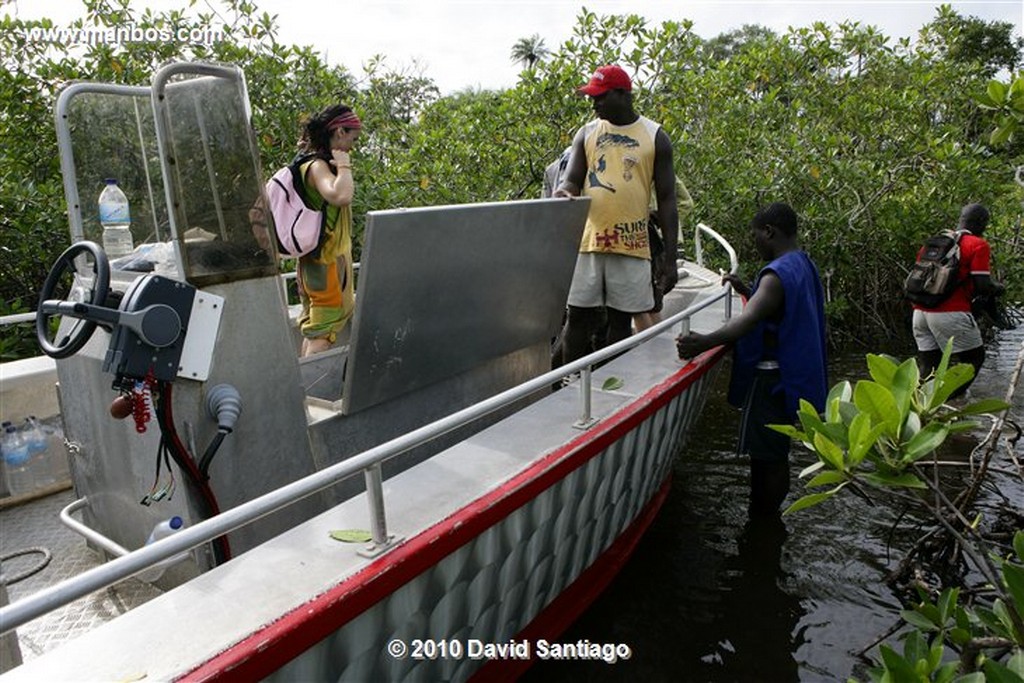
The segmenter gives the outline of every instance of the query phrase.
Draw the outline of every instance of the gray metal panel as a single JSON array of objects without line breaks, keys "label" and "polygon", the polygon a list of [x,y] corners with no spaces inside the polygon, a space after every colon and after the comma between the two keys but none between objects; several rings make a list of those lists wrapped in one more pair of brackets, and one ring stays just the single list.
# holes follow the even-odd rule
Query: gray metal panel
[{"label": "gray metal panel", "polygon": [[[242,413],[232,434],[225,440],[210,468],[210,483],[224,511],[309,474],[315,470],[307,428],[303,393],[278,278],[271,277],[213,285],[207,290],[227,300],[208,382],[180,380],[173,387],[173,415],[179,434],[197,459],[216,434],[216,422],[206,413],[206,391],[220,383],[232,384],[242,395]],[[60,396],[66,436],[79,446],[69,462],[77,496],[90,499],[81,516],[86,524],[129,550],[141,547],[155,524],[173,515],[182,516],[189,525],[201,520],[198,495],[180,479],[176,495],[146,508],[138,503],[152,484],[160,431],[154,419],[145,434],[137,434],[132,420],[112,420],[107,409],[116,392],[111,390],[111,376],[103,372],[100,365],[111,335],[99,329],[79,354],[56,362],[61,387]],[[312,496],[229,535],[233,553],[245,551],[323,510],[323,496]]]},{"label": "gray metal panel", "polygon": [[343,400],[344,412],[353,413],[418,388],[459,374],[489,360],[554,337],[559,328],[590,200],[551,199],[372,212],[368,216]]},{"label": "gray metal panel", "polygon": [[[312,473],[315,469],[308,435],[303,391],[287,320],[281,287],[276,276],[214,285],[205,290],[224,297],[226,302],[208,382],[178,381],[175,386],[175,415],[182,433],[187,419],[191,423],[198,449],[205,449],[216,434],[216,423],[205,411],[207,392],[219,383],[232,384],[242,396],[242,412],[233,432],[226,438],[210,468],[210,483],[219,500],[221,509],[226,510]],[[230,534],[232,552],[236,555],[263,542],[324,509],[322,496],[314,495]]]}]

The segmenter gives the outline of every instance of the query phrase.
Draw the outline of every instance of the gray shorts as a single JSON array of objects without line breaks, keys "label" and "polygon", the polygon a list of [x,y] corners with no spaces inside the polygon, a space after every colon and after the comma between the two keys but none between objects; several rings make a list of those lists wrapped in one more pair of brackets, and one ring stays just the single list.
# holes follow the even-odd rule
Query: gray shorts
[{"label": "gray shorts", "polygon": [[943,350],[949,338],[953,338],[953,353],[958,353],[974,349],[984,345],[980,331],[972,314],[968,312],[928,312],[920,310],[913,310],[913,334],[919,351]]},{"label": "gray shorts", "polygon": [[650,260],[617,254],[587,252],[579,253],[568,297],[568,305],[589,308],[605,306],[627,313],[639,313],[651,310],[655,304],[652,289]]}]

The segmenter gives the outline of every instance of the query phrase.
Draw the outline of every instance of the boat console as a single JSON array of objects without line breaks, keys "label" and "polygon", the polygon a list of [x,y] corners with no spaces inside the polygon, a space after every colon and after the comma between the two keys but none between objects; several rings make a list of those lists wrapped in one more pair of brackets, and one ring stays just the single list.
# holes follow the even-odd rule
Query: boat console
[{"label": "boat console", "polygon": [[[355,311],[342,347],[301,360],[270,229],[249,221],[249,211],[265,192],[244,79],[239,68],[206,64],[175,64],[158,71],[150,88],[77,83],[61,92],[57,120],[72,245],[58,261],[42,293],[37,329],[43,349],[56,360],[65,433],[73,447],[70,466],[84,524],[117,546],[138,549],[160,521],[178,515],[189,525],[285,485],[550,370],[549,341],[558,333],[588,201],[548,200],[372,211],[366,217]],[[160,578],[162,587],[178,584],[364,490],[361,481],[347,480],[228,535],[229,543],[196,551]],[[99,246],[101,228],[89,201],[114,176],[130,200],[135,252],[109,262]],[[390,460],[385,469],[400,471],[516,410],[511,406]],[[236,413],[229,428],[218,415],[226,386]]]}]

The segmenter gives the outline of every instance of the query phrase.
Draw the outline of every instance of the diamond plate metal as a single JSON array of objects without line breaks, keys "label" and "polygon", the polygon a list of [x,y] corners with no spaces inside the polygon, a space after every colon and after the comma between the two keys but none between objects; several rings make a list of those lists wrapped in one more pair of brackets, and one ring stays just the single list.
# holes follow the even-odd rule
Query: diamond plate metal
[{"label": "diamond plate metal", "polygon": [[[0,511],[0,555],[35,547],[47,548],[52,559],[41,571],[7,587],[11,603],[99,565],[102,560],[98,554],[87,546],[85,540],[59,522],[59,511],[75,500],[74,491],[69,490]],[[23,661],[28,661],[85,632],[161,594],[160,590],[147,583],[131,578],[116,586],[90,595],[37,619],[17,630]],[[12,576],[38,564],[42,555],[32,554],[5,561],[2,566],[3,575]]]}]

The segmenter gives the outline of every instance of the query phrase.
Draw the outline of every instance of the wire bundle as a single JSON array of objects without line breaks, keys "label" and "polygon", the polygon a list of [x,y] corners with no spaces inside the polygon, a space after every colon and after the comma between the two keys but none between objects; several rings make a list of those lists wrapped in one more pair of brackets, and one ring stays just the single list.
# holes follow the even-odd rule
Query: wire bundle
[{"label": "wire bundle", "polygon": [[[172,406],[172,383],[165,381],[157,382],[157,391],[153,393],[153,401],[159,426],[161,431],[161,447],[174,461],[198,495],[198,502],[202,508],[201,513],[203,518],[207,519],[220,513],[216,497],[198,466],[178,435],[173,421]],[[216,565],[222,564],[231,558],[230,546],[226,536],[221,536],[211,541]]]}]

